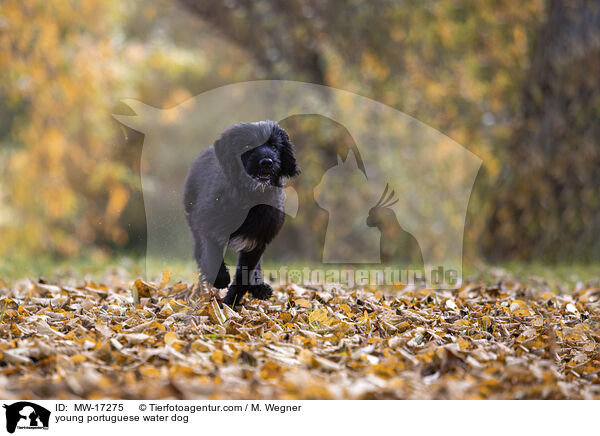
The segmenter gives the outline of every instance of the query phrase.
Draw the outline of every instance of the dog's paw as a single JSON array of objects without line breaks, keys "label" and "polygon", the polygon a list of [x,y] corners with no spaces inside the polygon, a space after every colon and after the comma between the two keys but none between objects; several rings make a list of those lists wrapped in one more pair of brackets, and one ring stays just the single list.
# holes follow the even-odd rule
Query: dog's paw
[{"label": "dog's paw", "polygon": [[273,294],[273,290],[272,290],[271,286],[265,283],[258,284],[249,286],[249,291],[254,298],[262,300],[266,300],[270,298]]},{"label": "dog's paw", "polygon": [[218,289],[222,289],[226,288],[229,284],[231,280],[230,274],[226,271],[220,270],[217,275],[214,282],[213,286]]},{"label": "dog's paw", "polygon": [[233,306],[242,304],[242,300],[245,293],[245,287],[238,285],[233,284],[229,286],[228,291],[224,299],[223,298],[223,303],[231,307],[235,307]]}]

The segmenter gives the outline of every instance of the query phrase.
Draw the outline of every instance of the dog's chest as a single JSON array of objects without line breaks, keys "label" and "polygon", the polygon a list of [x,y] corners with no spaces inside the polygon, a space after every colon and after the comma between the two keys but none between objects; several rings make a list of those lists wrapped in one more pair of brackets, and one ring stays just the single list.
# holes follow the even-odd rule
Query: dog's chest
[{"label": "dog's chest", "polygon": [[233,236],[229,241],[229,247],[235,251],[239,252],[242,251],[246,252],[251,251],[258,246],[258,242],[256,239],[252,239],[247,237],[239,236]]},{"label": "dog's chest", "polygon": [[229,246],[236,251],[250,251],[256,248],[265,246],[270,243],[279,231],[284,221],[284,213],[280,210],[264,204],[252,207],[242,225],[232,234],[229,242]]}]

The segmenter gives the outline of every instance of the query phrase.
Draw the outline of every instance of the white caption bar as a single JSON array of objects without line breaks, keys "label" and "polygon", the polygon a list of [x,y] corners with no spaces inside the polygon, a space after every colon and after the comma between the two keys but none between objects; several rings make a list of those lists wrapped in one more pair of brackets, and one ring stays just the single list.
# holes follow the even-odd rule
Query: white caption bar
[{"label": "white caption bar", "polygon": [[42,434],[81,435],[85,433],[134,431],[144,435],[163,435],[167,432],[197,435],[213,431],[228,435],[238,431],[245,436],[274,434],[285,435],[339,434],[343,432],[366,435],[381,432],[399,434],[424,434],[497,435],[571,434],[594,429],[592,419],[598,406],[594,401],[523,401],[332,401],[245,401],[211,400],[120,401],[116,400],[96,401],[37,401],[1,400],[5,412],[2,421],[3,430],[19,435],[34,434],[36,430],[45,430]]}]

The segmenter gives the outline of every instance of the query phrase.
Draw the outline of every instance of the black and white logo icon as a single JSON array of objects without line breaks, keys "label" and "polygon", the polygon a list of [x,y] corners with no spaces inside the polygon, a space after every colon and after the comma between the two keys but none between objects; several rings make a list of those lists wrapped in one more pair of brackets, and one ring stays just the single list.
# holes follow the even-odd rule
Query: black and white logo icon
[{"label": "black and white logo icon", "polygon": [[16,429],[48,429],[51,412],[45,408],[34,403],[25,401],[21,401],[8,405],[3,405],[6,413],[6,428],[9,433],[14,433]]}]

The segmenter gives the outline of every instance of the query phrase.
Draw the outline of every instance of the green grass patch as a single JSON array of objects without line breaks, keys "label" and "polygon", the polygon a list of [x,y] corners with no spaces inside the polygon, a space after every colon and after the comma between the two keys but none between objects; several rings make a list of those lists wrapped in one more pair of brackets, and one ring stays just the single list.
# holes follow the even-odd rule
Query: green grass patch
[{"label": "green grass patch", "polygon": [[[7,283],[24,278],[36,279],[40,277],[49,279],[72,278],[70,279],[99,281],[111,274],[122,274],[133,279],[140,277],[159,281],[161,271],[168,267],[172,270],[172,281],[195,281],[197,274],[194,261],[165,261],[161,259],[149,259],[147,263],[144,257],[126,254],[111,256],[101,252],[96,252],[67,259],[58,259],[47,256],[32,256],[25,258],[4,259],[0,266],[0,279]],[[516,280],[527,285],[536,286],[545,286],[555,291],[567,292],[591,282],[600,282],[600,263],[582,264],[551,264],[510,262],[499,265],[491,265],[483,263],[465,263],[463,270],[463,280],[468,281],[482,281],[488,284],[494,284],[501,280]],[[289,264],[267,262],[262,265],[264,270],[276,270],[285,266],[288,270],[317,269],[333,269],[338,267],[332,265],[304,264],[297,262]],[[382,270],[386,265],[355,266],[355,268]],[[150,271],[149,278],[145,271]]]}]

